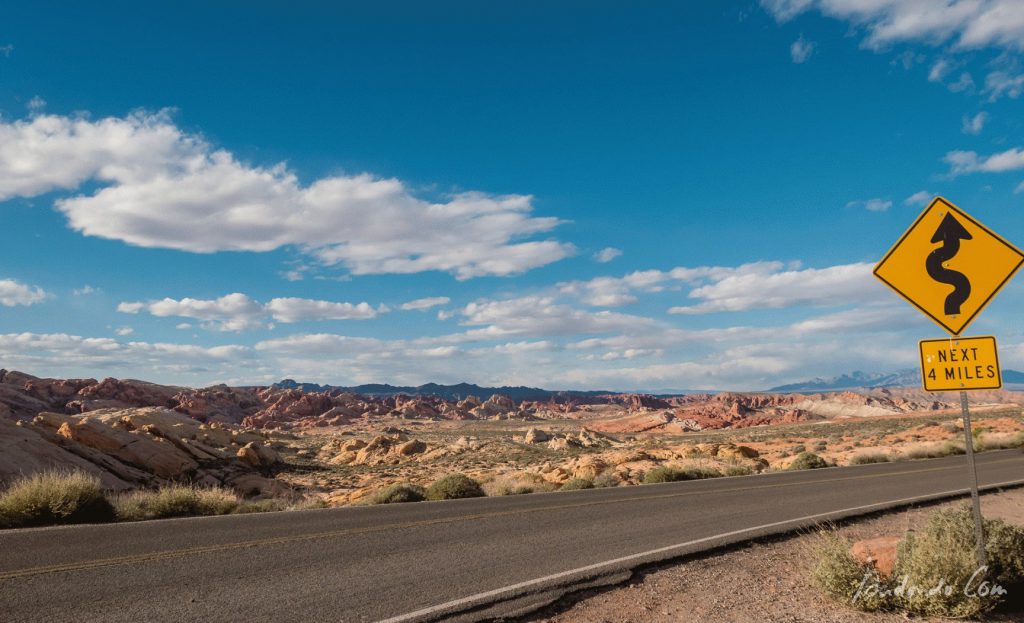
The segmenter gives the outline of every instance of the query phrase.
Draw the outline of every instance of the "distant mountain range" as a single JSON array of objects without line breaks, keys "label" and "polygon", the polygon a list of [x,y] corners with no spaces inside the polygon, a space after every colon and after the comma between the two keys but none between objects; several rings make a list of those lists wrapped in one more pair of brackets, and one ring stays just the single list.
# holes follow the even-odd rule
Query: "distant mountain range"
[{"label": "distant mountain range", "polygon": [[284,379],[273,386],[282,389],[300,389],[306,392],[343,391],[370,397],[401,395],[410,395],[434,396],[450,400],[460,400],[472,395],[485,400],[493,394],[500,394],[508,397],[517,402],[525,400],[546,402],[552,400],[559,402],[574,399],[584,399],[622,392],[598,391],[554,391],[523,386],[483,387],[474,384],[462,383],[454,385],[441,385],[433,383],[417,386],[395,386],[387,384],[369,384],[347,387],[297,382],[291,379]]},{"label": "distant mountain range", "polygon": [[[448,385],[430,383],[418,386],[396,386],[388,384],[367,384],[355,386],[338,386],[299,382],[292,379],[285,379],[272,386],[281,389],[299,389],[305,392],[321,392],[334,391],[349,392],[369,397],[384,397],[397,395],[418,396],[434,396],[449,400],[460,400],[472,395],[484,399],[494,394],[501,394],[515,401],[562,402],[577,400],[585,401],[601,396],[630,393],[649,394],[657,396],[676,396],[694,393],[718,393],[713,391],[675,390],[666,389],[630,392],[603,390],[584,391],[566,390],[547,390],[540,388],[521,386],[483,387],[475,384],[463,383]],[[817,378],[806,381],[773,387],[765,391],[773,393],[815,393],[870,388],[918,387],[921,383],[920,371],[916,369],[904,369],[889,373],[868,373],[857,371],[830,378]],[[1003,381],[1006,386],[1024,385],[1024,372],[1013,370],[1003,370]]]},{"label": "distant mountain range", "polygon": [[[921,372],[917,369],[904,369],[890,373],[866,373],[858,371],[826,379],[818,378],[798,383],[776,386],[766,391],[782,393],[803,392],[823,392],[847,390],[862,388],[915,387],[921,385]],[[1014,370],[1004,369],[1002,372],[1004,385],[1017,385],[1024,384],[1024,372]]]}]

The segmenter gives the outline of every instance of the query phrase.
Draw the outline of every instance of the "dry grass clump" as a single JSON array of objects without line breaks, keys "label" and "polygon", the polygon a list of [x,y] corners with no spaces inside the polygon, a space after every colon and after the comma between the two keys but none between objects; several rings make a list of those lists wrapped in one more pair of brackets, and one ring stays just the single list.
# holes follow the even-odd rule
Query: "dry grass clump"
[{"label": "dry grass clump", "polygon": [[609,469],[602,472],[595,477],[593,481],[594,488],[603,488],[616,487],[621,484],[622,480],[614,470]]},{"label": "dry grass clump", "polygon": [[1020,589],[1024,581],[1024,529],[999,520],[984,520],[989,567],[980,571],[975,558],[973,518],[969,505],[964,504],[956,508],[934,511],[922,532],[908,533],[898,547],[895,568],[891,577],[882,577],[871,567],[861,566],[850,554],[848,542],[834,533],[825,534],[818,549],[819,561],[813,580],[823,592],[842,602],[864,611],[885,610],[902,612],[909,615],[965,618],[976,616],[997,607],[1007,593]]},{"label": "dry grass clump", "polygon": [[595,488],[594,480],[587,478],[575,478],[569,480],[562,484],[559,490],[563,491],[576,490],[591,489]]},{"label": "dry grass clump", "polygon": [[975,441],[975,450],[980,451],[1019,448],[1024,447],[1024,433],[992,433],[986,432],[979,435]]},{"label": "dry grass clump", "polygon": [[721,477],[722,473],[716,470],[698,467],[688,468],[683,469],[664,466],[660,466],[650,470],[644,475],[643,484],[653,484],[691,480]]},{"label": "dry grass clump", "polygon": [[849,461],[849,465],[860,465],[880,463],[890,462],[892,460],[889,454],[878,451],[874,452],[867,451],[863,452],[860,452],[850,457]]},{"label": "dry grass clump", "polygon": [[426,500],[442,500],[481,497],[486,495],[479,482],[463,474],[453,473],[443,477],[429,486],[426,490]]},{"label": "dry grass clump", "polygon": [[80,471],[51,471],[34,474],[16,481],[0,494],[0,528],[13,528],[62,524],[107,522],[114,519],[114,509],[104,495],[98,478]]},{"label": "dry grass clump", "polygon": [[511,475],[500,476],[482,485],[484,492],[489,496],[498,496],[517,495],[553,491],[557,486],[531,474]]},{"label": "dry grass clump", "polygon": [[902,457],[910,460],[937,458],[963,454],[965,453],[964,446],[949,441],[945,442],[916,444],[908,446],[902,450]]},{"label": "dry grass clump", "polygon": [[235,512],[242,504],[241,498],[232,491],[219,487],[206,488],[180,484],[172,484],[156,490],[139,490],[117,496],[114,501],[118,519],[125,521],[134,521],[178,517],[220,515]]},{"label": "dry grass clump", "polygon": [[728,476],[744,476],[753,474],[755,470],[750,467],[738,464],[726,465],[721,475]]},{"label": "dry grass clump", "polygon": [[370,504],[384,504],[418,502],[426,500],[426,490],[421,486],[409,483],[398,483],[389,486],[377,492],[370,500]]}]

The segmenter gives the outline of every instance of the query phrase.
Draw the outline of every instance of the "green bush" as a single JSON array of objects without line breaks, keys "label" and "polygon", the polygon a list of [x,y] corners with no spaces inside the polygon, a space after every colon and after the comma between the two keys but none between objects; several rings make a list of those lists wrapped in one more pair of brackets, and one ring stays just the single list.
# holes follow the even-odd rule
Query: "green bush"
[{"label": "green bush", "polygon": [[882,452],[864,452],[853,455],[850,459],[848,464],[853,465],[860,465],[880,463],[890,462],[891,460],[890,456]]},{"label": "green bush", "polygon": [[647,472],[644,476],[643,480],[644,484],[653,484],[720,477],[722,475],[719,471],[703,468],[693,468],[681,469],[664,466],[659,466]]},{"label": "green bush", "polygon": [[801,470],[824,468],[829,466],[827,462],[819,456],[813,453],[804,451],[798,454],[794,460],[787,469],[792,471]]},{"label": "green bush", "polygon": [[389,486],[377,492],[371,499],[371,504],[386,504],[416,502],[424,501],[426,498],[426,490],[421,486],[409,483],[398,483]]},{"label": "green bush", "polygon": [[560,490],[564,491],[575,490],[591,489],[595,488],[595,484],[593,480],[586,478],[575,478],[569,480],[562,484]]},{"label": "green bush", "polygon": [[443,477],[429,486],[426,490],[426,500],[442,500],[481,497],[485,495],[480,483],[466,475],[455,473]]},{"label": "green bush", "polygon": [[51,471],[32,475],[16,481],[0,494],[0,528],[10,528],[64,524],[108,522],[115,519],[114,509],[104,495],[98,478],[79,471],[66,472]]},{"label": "green bush", "polygon": [[[813,579],[819,588],[835,599],[862,610],[896,610],[910,615],[965,618],[973,617],[997,607],[1004,596],[981,588],[981,581],[997,584],[1009,593],[1024,584],[1024,529],[998,520],[984,520],[989,571],[979,578],[974,546],[974,523],[970,506],[963,504],[956,508],[938,510],[931,514],[927,525],[922,531],[907,534],[898,546],[895,569],[891,577],[882,578],[870,567],[863,567],[850,555],[848,542],[834,534],[826,536],[818,552],[820,557]],[[950,587],[946,589],[932,590],[936,587]]]},{"label": "green bush", "polygon": [[118,518],[124,521],[132,521],[191,516],[223,515],[236,511],[243,502],[233,491],[218,487],[204,488],[179,484],[173,484],[154,490],[139,490],[117,496],[114,503]]}]

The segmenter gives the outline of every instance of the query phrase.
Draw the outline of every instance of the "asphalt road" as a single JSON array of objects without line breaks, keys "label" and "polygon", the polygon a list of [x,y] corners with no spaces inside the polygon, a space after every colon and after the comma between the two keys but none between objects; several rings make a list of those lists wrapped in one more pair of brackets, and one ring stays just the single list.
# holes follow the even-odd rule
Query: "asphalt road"
[{"label": "asphalt road", "polygon": [[[528,610],[582,585],[623,580],[630,569],[645,564],[811,524],[964,490],[968,479],[962,457],[633,487],[429,503],[8,531],[0,532],[0,621],[347,621],[473,619]],[[978,454],[979,476],[982,486],[1024,481],[1024,454],[1017,450]]]}]

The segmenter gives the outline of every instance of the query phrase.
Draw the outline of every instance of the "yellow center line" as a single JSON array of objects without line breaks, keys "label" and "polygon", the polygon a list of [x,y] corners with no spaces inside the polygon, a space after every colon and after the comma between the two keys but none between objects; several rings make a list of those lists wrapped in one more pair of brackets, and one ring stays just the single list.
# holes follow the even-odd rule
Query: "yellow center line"
[{"label": "yellow center line", "polygon": [[[776,483],[767,485],[735,487],[710,491],[692,491],[654,495],[635,496],[623,498],[528,508],[397,523],[359,528],[354,528],[299,535],[273,537],[228,543],[77,562],[27,568],[0,573],[0,580],[8,580],[43,574],[88,570],[105,567],[179,558],[255,547],[286,544],[402,529],[502,517],[523,514],[644,501],[759,490],[880,478],[941,471],[960,470],[961,466],[954,465],[888,473],[851,476],[808,482]],[[1019,462],[1019,457],[994,461],[989,464]]]}]

